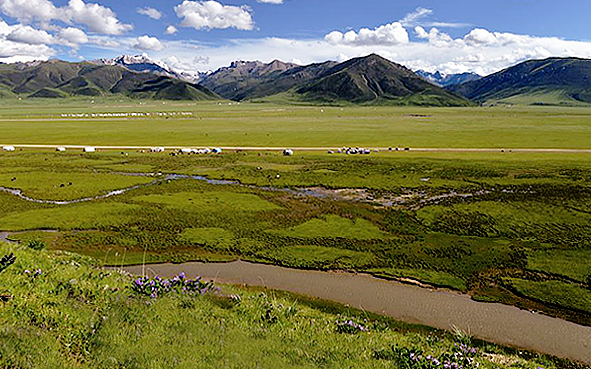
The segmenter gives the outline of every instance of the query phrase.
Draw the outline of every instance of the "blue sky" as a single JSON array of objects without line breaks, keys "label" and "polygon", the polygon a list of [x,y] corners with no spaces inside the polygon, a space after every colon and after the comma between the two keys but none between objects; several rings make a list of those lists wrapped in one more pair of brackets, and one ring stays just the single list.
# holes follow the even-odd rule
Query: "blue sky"
[{"label": "blue sky", "polygon": [[123,54],[146,54],[177,69],[188,71],[217,69],[235,60],[260,60],[268,62],[274,59],[303,64],[328,60],[342,61],[353,57],[376,53],[414,69],[438,70],[448,73],[472,71],[481,74],[487,74],[527,59],[554,56],[591,57],[591,3],[587,0],[439,0],[405,1],[383,0],[235,0],[220,1],[165,0],[0,0],[0,61],[6,62],[56,58],[72,61],[114,57]]}]

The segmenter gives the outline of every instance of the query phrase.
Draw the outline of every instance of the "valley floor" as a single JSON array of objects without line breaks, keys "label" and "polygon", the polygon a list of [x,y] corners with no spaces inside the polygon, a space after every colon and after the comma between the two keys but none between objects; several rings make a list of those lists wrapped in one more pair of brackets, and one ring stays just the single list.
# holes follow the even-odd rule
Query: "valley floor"
[{"label": "valley floor", "polygon": [[[90,108],[79,102],[65,102],[63,106],[33,105],[28,110],[0,104],[1,141],[48,145],[51,150],[18,146],[14,152],[0,151],[0,232],[17,245],[5,246],[33,260],[37,254],[52,258],[64,251],[94,257],[97,264],[116,266],[163,263],[247,261],[305,270],[348,270],[388,279],[412,279],[428,285],[455,290],[477,301],[516,306],[591,327],[591,137],[591,110],[582,108],[480,108],[476,109],[295,107],[270,105],[156,104],[141,107],[135,102],[112,102]],[[34,354],[22,347],[21,340],[38,334],[52,340],[60,323],[78,328],[81,321],[73,322],[51,308],[52,304],[74,307],[103,298],[99,290],[76,290],[97,273],[89,271],[82,277],[59,278],[29,296],[25,292],[31,285],[23,275],[30,265],[10,266],[6,293],[16,297],[1,312],[16,311],[32,301],[40,302],[17,317],[26,323],[5,330],[2,337],[10,337],[10,351],[20,359]],[[73,329],[68,337],[60,336],[56,352],[73,352],[92,363],[97,348],[112,345],[104,335],[99,343],[91,331]],[[158,116],[124,119],[50,120],[60,114],[87,114],[91,108],[93,114],[106,111],[183,112],[191,116]],[[225,146],[222,154],[186,155],[140,152],[157,142],[170,147]],[[345,146],[382,147],[368,155],[328,154],[327,149]],[[79,147],[63,152],[52,151],[65,143],[107,146],[114,149],[82,154]],[[150,326],[162,312],[155,310],[146,315],[124,306],[122,310]],[[142,327],[127,325],[129,338],[135,333],[152,337]],[[114,310],[118,317],[110,330],[130,322]],[[177,325],[182,333],[188,326],[166,318],[168,329]],[[291,157],[276,151],[300,146]],[[98,310],[109,319],[110,300]],[[157,305],[194,304],[172,299]],[[117,295],[116,304],[124,304],[129,295]],[[131,354],[121,347],[120,361]],[[553,354],[570,357],[555,346]],[[346,359],[336,353],[334,364]],[[223,327],[228,321],[218,317],[216,321]],[[239,307],[227,314],[242,314]],[[130,362],[122,367],[143,367]],[[286,337],[298,336],[288,329]],[[201,338],[189,336],[194,344]],[[309,146],[323,149],[304,151]]]}]

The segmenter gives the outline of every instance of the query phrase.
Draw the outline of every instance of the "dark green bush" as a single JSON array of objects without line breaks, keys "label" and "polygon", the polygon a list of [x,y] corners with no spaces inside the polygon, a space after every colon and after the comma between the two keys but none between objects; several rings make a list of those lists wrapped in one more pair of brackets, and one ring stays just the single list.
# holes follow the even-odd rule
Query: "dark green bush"
[{"label": "dark green bush", "polygon": [[38,251],[43,249],[46,248],[46,242],[41,240],[29,240],[26,245],[30,248]]}]

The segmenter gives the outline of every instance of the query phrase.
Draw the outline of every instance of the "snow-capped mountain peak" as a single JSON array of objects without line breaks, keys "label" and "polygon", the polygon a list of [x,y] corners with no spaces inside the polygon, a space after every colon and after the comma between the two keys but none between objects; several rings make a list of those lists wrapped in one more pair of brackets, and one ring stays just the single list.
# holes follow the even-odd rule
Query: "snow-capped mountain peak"
[{"label": "snow-capped mountain peak", "polygon": [[95,61],[95,63],[103,65],[114,65],[121,66],[133,71],[144,73],[151,73],[173,77],[191,83],[196,83],[208,74],[197,71],[178,70],[171,67],[167,64],[161,61],[157,61],[152,59],[146,54],[132,56],[130,55],[124,55],[110,59],[100,59]]},{"label": "snow-capped mountain peak", "polygon": [[146,54],[132,56],[130,55],[124,55],[111,59],[100,59],[96,61],[100,64],[107,65],[115,65],[122,66],[134,71],[143,72],[167,72],[169,73],[173,71],[168,65],[160,61],[156,61],[148,57]]}]

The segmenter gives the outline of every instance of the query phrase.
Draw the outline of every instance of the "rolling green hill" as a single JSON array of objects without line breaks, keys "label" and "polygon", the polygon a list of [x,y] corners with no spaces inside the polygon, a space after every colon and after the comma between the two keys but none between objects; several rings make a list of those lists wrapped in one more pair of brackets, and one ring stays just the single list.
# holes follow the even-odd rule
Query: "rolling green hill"
[{"label": "rolling green hill", "polygon": [[450,87],[449,90],[473,100],[483,103],[508,103],[532,105],[586,105],[591,104],[591,60],[575,58],[551,58],[543,60],[535,60],[527,61],[481,79]]}]

